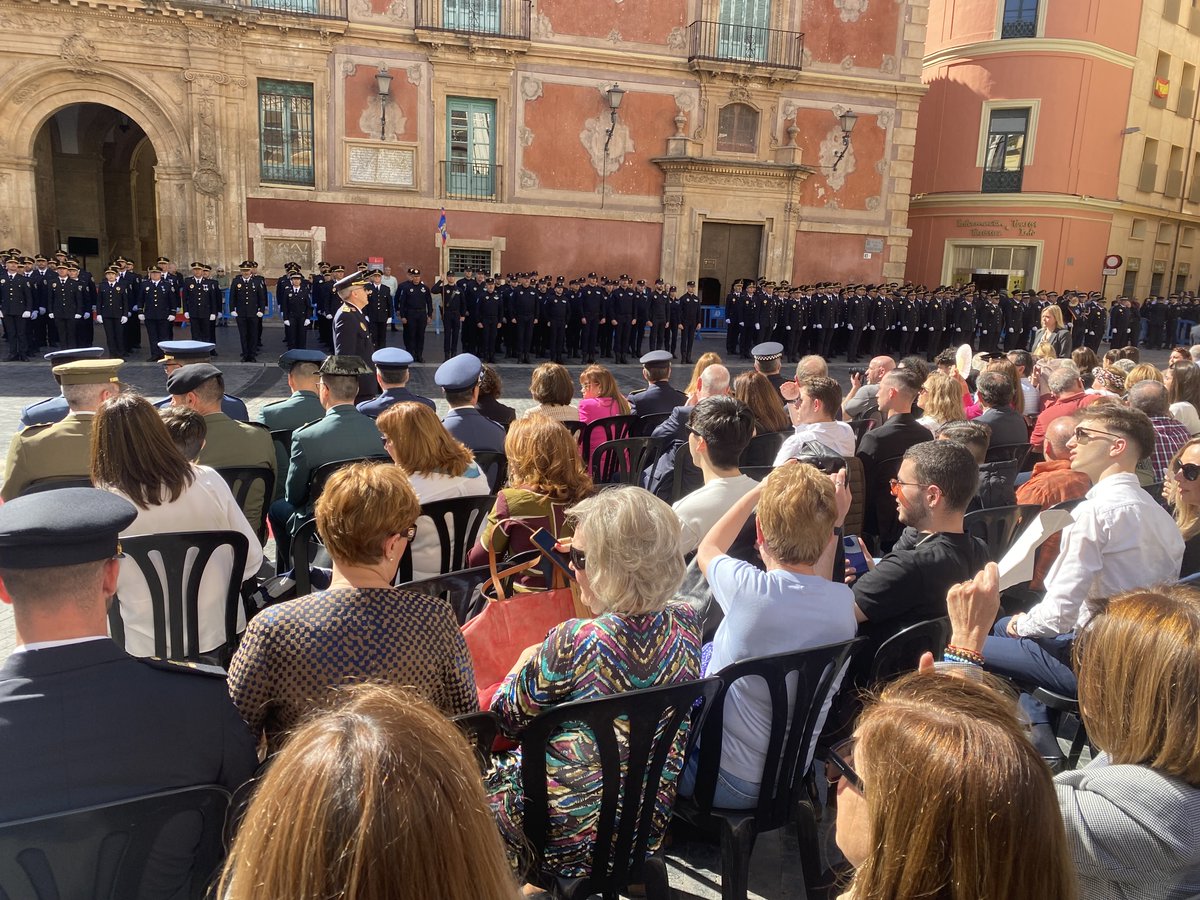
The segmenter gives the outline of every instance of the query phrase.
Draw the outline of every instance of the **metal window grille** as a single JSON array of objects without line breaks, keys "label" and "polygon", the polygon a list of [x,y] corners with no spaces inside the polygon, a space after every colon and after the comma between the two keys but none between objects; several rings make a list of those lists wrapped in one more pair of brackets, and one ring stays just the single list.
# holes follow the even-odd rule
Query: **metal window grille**
[{"label": "metal window grille", "polygon": [[314,134],[313,85],[305,83],[259,80],[260,139],[260,173],[263,182],[314,186]]},{"label": "metal window grille", "polygon": [[741,103],[734,103],[721,108],[718,120],[717,147],[718,151],[752,153],[757,151],[757,138],[759,115],[752,107]]},{"label": "metal window grille", "polygon": [[458,248],[450,248],[448,256],[449,270],[457,274],[470,268],[474,271],[492,272],[492,251],[485,250]]},{"label": "metal window grille", "polygon": [[1029,38],[1036,37],[1038,0],[1006,0],[1003,15],[1001,35],[1001,39],[1018,38]]}]

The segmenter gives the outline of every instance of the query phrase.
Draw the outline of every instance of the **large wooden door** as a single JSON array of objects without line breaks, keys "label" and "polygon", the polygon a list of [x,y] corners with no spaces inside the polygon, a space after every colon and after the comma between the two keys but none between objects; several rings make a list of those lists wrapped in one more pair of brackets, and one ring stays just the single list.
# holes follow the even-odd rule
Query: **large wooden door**
[{"label": "large wooden door", "polygon": [[705,222],[702,227],[701,246],[698,274],[702,280],[711,279],[708,284],[716,283],[716,298],[702,297],[703,302],[708,305],[721,305],[733,281],[756,279],[760,273],[762,226],[756,225],[715,222]]}]

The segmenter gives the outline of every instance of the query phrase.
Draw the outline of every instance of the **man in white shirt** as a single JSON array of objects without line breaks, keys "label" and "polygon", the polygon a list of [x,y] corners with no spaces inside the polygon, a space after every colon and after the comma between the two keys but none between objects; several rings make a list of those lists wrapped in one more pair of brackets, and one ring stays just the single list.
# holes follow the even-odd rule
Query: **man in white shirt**
[{"label": "man in white shirt", "polygon": [[[1072,514],[1074,521],[1063,530],[1059,556],[1046,577],[1046,597],[1029,611],[999,621],[984,647],[985,666],[1026,686],[1042,686],[1073,697],[1077,682],[1070,663],[1074,635],[1092,616],[1091,602],[1125,591],[1178,578],[1185,546],[1175,520],[1142,489],[1134,472],[1139,460],[1152,453],[1155,441],[1154,427],[1143,412],[1109,403],[1096,403],[1079,411],[1074,435],[1068,443],[1072,470],[1087,474],[1094,484]],[[1028,701],[1024,703],[1034,725],[1045,724],[1044,711]]]},{"label": "man in white shirt", "polygon": [[798,453],[803,444],[809,442],[819,442],[842,456],[853,456],[855,451],[855,440],[852,428],[845,421],[838,421],[834,419],[841,407],[841,386],[835,381],[827,377],[810,377],[801,382],[799,396],[789,403],[789,409],[795,428],[794,434],[785,440],[773,464],[778,467]]},{"label": "man in white shirt", "polygon": [[693,552],[707,532],[733,504],[757,485],[756,481],[740,472],[737,462],[754,433],[754,416],[747,405],[731,397],[717,396],[701,400],[691,411],[687,426],[687,449],[693,462],[702,472],[704,485],[674,503],[673,508],[681,522],[680,550],[685,556]]}]

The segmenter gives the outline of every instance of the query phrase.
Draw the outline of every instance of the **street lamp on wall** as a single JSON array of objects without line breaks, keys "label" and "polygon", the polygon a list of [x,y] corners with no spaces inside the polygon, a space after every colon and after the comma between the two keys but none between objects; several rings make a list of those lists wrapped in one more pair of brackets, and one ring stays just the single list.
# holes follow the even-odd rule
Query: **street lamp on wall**
[{"label": "street lamp on wall", "polygon": [[610,107],[610,125],[606,133],[602,171],[601,209],[604,207],[606,196],[607,163],[610,143],[616,128],[618,113],[625,91],[615,82],[605,93]]},{"label": "street lamp on wall", "polygon": [[850,137],[858,118],[852,110],[848,110],[839,116],[839,123],[842,130],[842,149],[835,158],[831,170],[836,171],[838,165],[845,156],[848,151],[850,141]]},{"label": "street lamp on wall", "polygon": [[381,105],[381,141],[386,140],[386,110],[388,101],[390,97],[390,87],[393,77],[389,72],[386,65],[382,65],[377,71],[376,78],[377,89]]}]

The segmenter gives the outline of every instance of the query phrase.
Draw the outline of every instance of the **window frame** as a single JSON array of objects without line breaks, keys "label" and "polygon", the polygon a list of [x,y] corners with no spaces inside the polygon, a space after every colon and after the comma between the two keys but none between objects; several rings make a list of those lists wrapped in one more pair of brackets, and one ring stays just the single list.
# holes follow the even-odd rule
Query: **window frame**
[{"label": "window frame", "polygon": [[[1024,169],[1028,166],[1027,150],[1031,112],[1029,108],[1017,106],[992,107],[989,111],[981,186],[981,193],[1018,193],[1022,191]],[[1020,130],[995,130],[992,123],[997,117],[1005,114],[1018,114],[1024,119],[1024,127]],[[1009,158],[1013,152],[1015,140],[1019,135],[1019,159],[1015,168],[1009,168]],[[997,158],[994,150],[1003,146],[999,168],[991,165]],[[1003,186],[1015,180],[1016,188]],[[989,175],[993,176],[990,180],[994,186],[989,188]],[[996,143],[997,137],[1002,138],[1002,143]]]},{"label": "window frame", "polygon": [[[757,156],[758,152],[760,132],[762,121],[762,114],[760,110],[751,104],[743,101],[733,101],[719,108],[716,120],[716,130],[714,145],[717,152],[735,154]],[[723,147],[721,142],[722,128],[722,117],[725,111],[738,108],[749,112],[740,115],[753,115],[753,124],[751,130],[752,143],[748,145],[731,143]],[[736,127],[730,131],[736,133]]]},{"label": "window frame", "polygon": [[[257,89],[259,161],[259,176],[261,184],[316,188],[316,129],[315,125],[316,87],[314,83],[267,78],[257,78]],[[273,163],[268,161],[267,148],[277,146],[283,161],[307,150],[310,161],[306,169],[286,162]],[[280,121],[277,127],[280,137],[277,144],[268,141],[268,114],[279,112]],[[307,120],[307,131],[302,119],[300,126],[294,123],[295,116],[305,116],[304,111],[294,109],[294,100],[308,101]],[[279,109],[270,109],[263,101],[269,98],[280,99]],[[302,142],[296,147],[296,136],[307,137],[307,149]],[[291,170],[299,174],[288,175]]]},{"label": "window frame", "polygon": [[[493,98],[468,96],[455,94],[445,96],[445,158],[442,190],[446,198],[473,200],[500,200],[500,170],[497,162],[499,133],[497,123],[500,104]],[[488,117],[483,124],[487,138],[487,160],[482,159],[477,150],[483,145],[478,142],[480,124],[475,118],[481,112]],[[465,123],[456,126],[453,116],[458,110],[465,114]],[[466,156],[453,156],[458,144],[465,148]],[[464,128],[466,132],[462,139],[456,140],[456,133]],[[457,162],[464,166],[461,172],[453,171]]]}]

